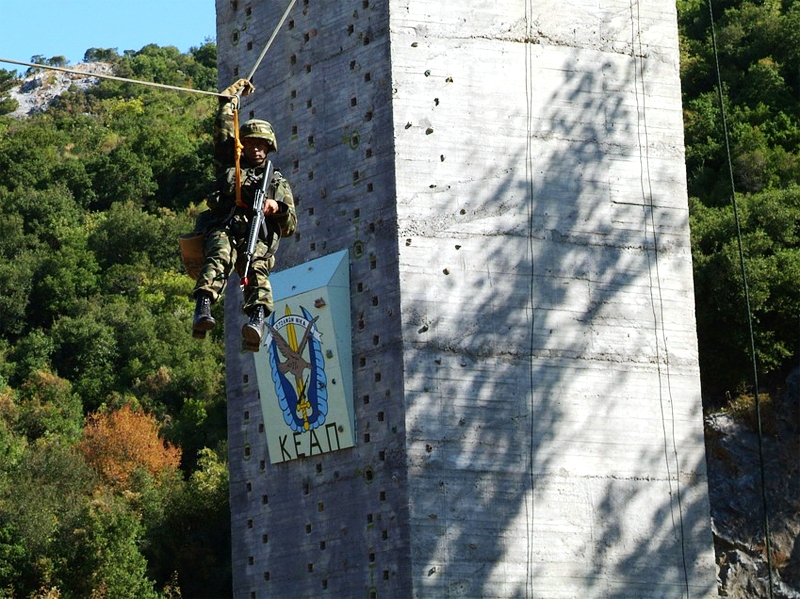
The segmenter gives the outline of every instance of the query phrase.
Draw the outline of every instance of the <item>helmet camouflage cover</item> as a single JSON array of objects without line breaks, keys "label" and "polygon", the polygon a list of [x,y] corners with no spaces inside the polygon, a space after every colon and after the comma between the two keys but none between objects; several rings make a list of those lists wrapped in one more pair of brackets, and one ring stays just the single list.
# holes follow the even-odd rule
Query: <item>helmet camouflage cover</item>
[{"label": "helmet camouflage cover", "polygon": [[277,143],[275,135],[271,125],[266,121],[258,119],[250,119],[240,126],[239,135],[241,139],[250,138],[258,138],[266,140],[270,145],[270,151],[277,151]]}]

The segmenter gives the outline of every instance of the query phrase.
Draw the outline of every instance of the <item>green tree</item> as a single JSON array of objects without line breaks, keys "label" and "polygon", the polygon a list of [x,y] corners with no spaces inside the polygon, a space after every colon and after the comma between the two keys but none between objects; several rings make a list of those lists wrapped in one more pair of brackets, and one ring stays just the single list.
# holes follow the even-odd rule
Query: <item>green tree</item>
[{"label": "green tree", "polygon": [[[228,496],[228,472],[227,463],[218,453],[206,448],[199,453],[198,467],[180,491],[171,495],[172,502],[166,504],[166,510],[157,516],[145,520],[149,522],[147,538],[152,540],[148,553],[158,568],[157,573],[159,580],[166,580],[171,572],[178,572],[178,583],[186,597],[225,597],[230,595],[231,581],[230,563],[228,557],[230,550],[230,512]],[[199,563],[204,565],[199,569],[193,566]]]},{"label": "green tree", "polygon": [[158,599],[158,594],[154,588],[154,583],[147,575],[147,563],[139,548],[143,533],[143,526],[138,516],[130,510],[124,499],[105,493],[97,496],[84,506],[75,522],[81,526],[63,531],[62,541],[68,549],[65,562],[59,565],[59,581],[67,598],[104,597],[119,599]]},{"label": "green tree", "polygon": [[51,171],[59,161],[59,149],[67,143],[67,138],[53,126],[52,121],[44,114],[23,122],[13,122],[0,137],[0,170],[3,174],[3,185],[12,192],[21,188],[27,191],[46,188],[52,180]]},{"label": "green tree", "polygon": [[107,209],[115,202],[131,201],[140,206],[158,188],[153,178],[153,173],[147,161],[140,160],[140,156],[134,152],[126,145],[122,145],[115,148],[105,155],[100,156],[91,166],[91,172],[94,182],[94,188],[97,199],[91,207],[95,209]]},{"label": "green tree", "polygon": [[9,363],[6,369],[8,373],[10,383],[18,387],[28,380],[32,373],[38,370],[46,371],[51,369],[51,360],[54,350],[54,343],[50,334],[38,328],[34,328],[16,342],[7,353]]},{"label": "green tree", "polygon": [[15,71],[9,71],[4,69],[0,69],[0,115],[6,114],[14,111],[18,108],[19,104],[17,100],[8,96],[4,96],[4,94],[13,88],[19,81]]},{"label": "green tree", "polygon": [[12,461],[3,463],[0,490],[0,528],[5,528],[9,553],[14,555],[16,572],[7,576],[7,584],[13,585],[14,596],[28,596],[44,587],[62,586],[57,572],[65,547],[58,541],[63,532],[72,528],[97,482],[97,478],[78,453],[71,446],[54,438],[41,438],[25,447]]},{"label": "green tree", "polygon": [[0,596],[13,598],[15,590],[23,586],[26,575],[30,576],[29,565],[30,557],[22,540],[13,525],[3,522],[0,526]]},{"label": "green tree", "polygon": [[154,266],[160,270],[177,270],[180,266],[179,257],[176,251],[178,236],[189,228],[190,224],[187,218],[181,218],[168,211],[161,211],[156,214],[149,213],[130,201],[113,203],[102,219],[98,221],[88,241],[89,245],[102,267],[109,268],[115,265],[138,265],[150,272]]},{"label": "green tree", "polygon": [[52,328],[52,338],[54,343],[53,362],[57,367],[59,375],[72,381],[76,391],[82,398],[86,410],[94,410],[104,402],[110,391],[116,388],[116,367],[118,363],[119,349],[114,329],[104,321],[103,307],[95,304],[87,304],[85,311],[75,316],[65,316],[57,319]]},{"label": "green tree", "polygon": [[[713,3],[718,56],[714,54],[708,5],[704,0],[683,0],[678,3],[680,29],[688,185],[692,198],[690,205],[700,359],[704,393],[710,401],[718,404],[726,391],[732,391],[751,380],[748,319],[745,311],[737,232],[732,211],[731,173],[735,184],[755,332],[756,356],[762,378],[769,384],[783,379],[786,370],[796,361],[796,334],[798,327],[798,307],[792,285],[798,274],[798,183],[800,179],[800,108],[796,101],[800,88],[800,55],[796,42],[800,40],[800,2],[729,0]],[[721,95],[727,117],[733,172],[729,172],[719,95]],[[721,94],[717,88],[717,58],[720,66]]]},{"label": "green tree", "polygon": [[[41,260],[39,254],[34,251],[28,250],[11,257],[2,256],[4,260],[0,260],[0,334],[8,339],[15,339],[24,332],[27,326],[26,317],[36,269]],[[5,228],[0,223],[0,229]]]},{"label": "green tree", "polygon": [[[763,374],[779,374],[795,353],[796,333],[800,324],[800,300],[794,292],[800,272],[800,188],[795,186],[787,190],[771,190],[756,194],[741,195],[737,198],[748,279],[751,309],[755,320],[757,359]],[[744,300],[737,232],[731,207],[705,207],[695,200],[692,204],[691,223],[701,367],[705,385],[718,391],[729,389],[741,380],[746,380],[750,358],[749,330]]]},{"label": "green tree", "polygon": [[90,48],[85,53],[83,59],[84,62],[103,62],[116,63],[119,58],[119,54],[115,48],[109,48],[105,49],[99,48]]},{"label": "green tree", "polygon": [[27,438],[31,440],[46,436],[54,438],[59,438],[68,443],[75,442],[80,438],[83,422],[83,412],[81,400],[72,390],[70,382],[47,371],[38,370],[31,373],[27,381],[21,386],[18,399],[19,409],[17,429]]},{"label": "green tree", "polygon": [[19,80],[17,76],[16,71],[11,71],[4,69],[0,69],[0,94],[6,92],[16,85],[18,84]]},{"label": "green tree", "polygon": [[4,115],[13,112],[17,110],[19,106],[19,102],[15,99],[10,97],[0,98],[0,115]]}]

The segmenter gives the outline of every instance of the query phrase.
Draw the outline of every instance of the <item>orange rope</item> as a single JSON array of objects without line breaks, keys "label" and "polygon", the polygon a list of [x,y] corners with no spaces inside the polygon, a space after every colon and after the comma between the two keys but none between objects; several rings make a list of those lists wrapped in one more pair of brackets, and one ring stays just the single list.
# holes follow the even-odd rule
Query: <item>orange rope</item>
[{"label": "orange rope", "polygon": [[237,95],[233,101],[234,107],[233,113],[234,127],[235,155],[235,182],[236,206],[245,207],[245,205],[241,199],[241,170],[240,163],[243,147],[239,137],[239,113],[238,109],[239,99]]}]

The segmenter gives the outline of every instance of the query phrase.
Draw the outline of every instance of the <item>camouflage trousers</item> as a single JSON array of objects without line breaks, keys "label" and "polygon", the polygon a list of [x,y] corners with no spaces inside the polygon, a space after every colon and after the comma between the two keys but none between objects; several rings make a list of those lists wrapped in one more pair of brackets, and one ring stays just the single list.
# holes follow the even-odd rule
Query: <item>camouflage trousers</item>
[{"label": "camouflage trousers", "polygon": [[[206,236],[204,246],[205,259],[195,286],[194,293],[195,298],[198,292],[203,291],[211,295],[212,302],[216,302],[225,289],[228,279],[234,270],[242,277],[246,264],[246,237],[235,235],[227,228],[211,230]],[[267,315],[273,312],[273,296],[269,277],[270,271],[276,260],[263,241],[258,241],[248,273],[249,284],[243,290],[244,297],[243,310],[248,316],[256,305],[265,306]]]}]

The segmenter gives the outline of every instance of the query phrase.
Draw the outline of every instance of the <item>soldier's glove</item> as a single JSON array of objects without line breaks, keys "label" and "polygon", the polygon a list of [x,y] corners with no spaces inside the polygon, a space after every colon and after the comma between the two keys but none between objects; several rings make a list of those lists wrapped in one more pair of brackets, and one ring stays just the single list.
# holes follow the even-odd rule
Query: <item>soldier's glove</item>
[{"label": "soldier's glove", "polygon": [[242,96],[247,96],[255,91],[255,87],[249,80],[241,78],[220,93],[223,95],[232,97],[237,95]]}]

